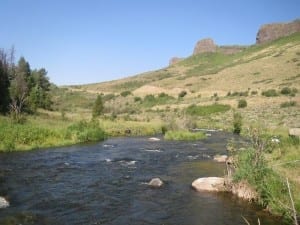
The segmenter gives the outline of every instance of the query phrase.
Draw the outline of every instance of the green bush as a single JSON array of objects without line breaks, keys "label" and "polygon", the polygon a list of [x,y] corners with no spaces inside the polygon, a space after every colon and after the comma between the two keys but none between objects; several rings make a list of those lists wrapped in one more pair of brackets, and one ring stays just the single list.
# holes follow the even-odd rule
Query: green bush
[{"label": "green bush", "polygon": [[263,96],[270,97],[275,97],[279,95],[275,89],[268,89],[270,90],[263,91],[262,94]]},{"label": "green bush", "polygon": [[99,122],[95,120],[91,120],[90,122],[84,121],[86,120],[82,120],[76,123],[75,123],[68,127],[68,131],[70,135],[78,141],[81,142],[99,141],[105,139],[105,134],[103,130],[99,127]]},{"label": "green bush", "polygon": [[288,87],[285,87],[281,89],[280,93],[284,95],[290,95],[292,93],[292,89]]},{"label": "green bush", "polygon": [[187,114],[197,116],[206,116],[215,113],[219,113],[229,111],[231,107],[229,105],[217,104],[212,104],[214,105],[200,106],[193,105],[189,106],[186,110]]},{"label": "green bush", "polygon": [[243,108],[247,107],[247,101],[244,99],[240,99],[238,102],[238,108]]},{"label": "green bush", "polygon": [[296,104],[296,101],[287,101],[289,102],[284,102],[280,104],[280,107],[283,108],[296,106],[297,102]]},{"label": "green bush", "polygon": [[242,115],[240,113],[236,112],[235,114],[234,112],[233,119],[233,133],[238,134],[240,134],[242,129]]},{"label": "green bush", "polygon": [[184,90],[182,91],[178,94],[178,98],[182,98],[186,96],[187,94],[188,93]]},{"label": "green bush", "polygon": [[167,140],[179,140],[177,141],[197,140],[204,139],[206,137],[204,133],[200,132],[196,132],[182,131],[167,131],[165,134],[164,138]]},{"label": "green bush", "polygon": [[119,94],[123,97],[126,97],[132,94],[130,91],[124,91]]}]

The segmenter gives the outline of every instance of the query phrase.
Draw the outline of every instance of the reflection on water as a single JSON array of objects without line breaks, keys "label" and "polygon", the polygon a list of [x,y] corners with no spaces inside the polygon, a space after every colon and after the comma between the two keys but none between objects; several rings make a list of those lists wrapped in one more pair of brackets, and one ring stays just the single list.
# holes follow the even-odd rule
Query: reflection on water
[{"label": "reflection on water", "polygon": [[[0,210],[0,224],[125,224],[141,224],[204,225],[245,224],[241,216],[246,217],[250,223],[257,224],[258,216],[262,224],[267,225],[280,223],[264,213],[257,207],[240,200],[227,193],[198,193],[191,189],[190,185],[194,179],[204,176],[222,176],[225,170],[224,165],[212,161],[212,155],[225,153],[226,140],[232,136],[222,133],[215,133],[206,140],[193,142],[177,142],[167,141],[151,142],[146,138],[123,138],[111,139],[101,143],[61,148],[4,154],[0,154],[0,195],[7,197],[11,203],[11,207]],[[166,183],[162,188],[154,189],[145,184],[154,177],[159,177]]]}]

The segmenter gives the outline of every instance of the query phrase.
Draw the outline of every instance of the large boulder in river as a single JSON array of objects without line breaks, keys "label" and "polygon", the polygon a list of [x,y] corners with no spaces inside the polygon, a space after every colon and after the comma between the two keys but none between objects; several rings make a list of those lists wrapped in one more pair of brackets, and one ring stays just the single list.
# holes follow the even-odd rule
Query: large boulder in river
[{"label": "large boulder in river", "polygon": [[195,190],[200,191],[216,191],[214,192],[226,191],[225,184],[225,179],[220,177],[205,177],[203,178],[199,178],[195,180],[192,184],[192,186]]},{"label": "large boulder in river", "polygon": [[163,186],[164,183],[163,182],[160,178],[155,178],[151,179],[151,180],[148,184],[149,186],[157,188]]},{"label": "large boulder in river", "polygon": [[4,197],[0,197],[0,210],[1,208],[5,208],[9,207],[9,203]]}]

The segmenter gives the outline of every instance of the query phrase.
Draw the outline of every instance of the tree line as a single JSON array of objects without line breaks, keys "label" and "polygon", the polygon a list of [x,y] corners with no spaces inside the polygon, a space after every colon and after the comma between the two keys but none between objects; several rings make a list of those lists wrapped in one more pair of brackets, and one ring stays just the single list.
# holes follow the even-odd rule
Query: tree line
[{"label": "tree line", "polygon": [[47,76],[47,72],[44,68],[38,69],[30,69],[30,64],[26,61],[24,57],[20,57],[17,63],[15,63],[14,54],[14,49],[12,48],[11,50],[7,51],[0,49],[0,114],[10,114],[14,119],[19,120],[23,112],[31,114],[36,112],[37,108],[50,109],[52,104],[50,96],[50,86],[51,84]]}]

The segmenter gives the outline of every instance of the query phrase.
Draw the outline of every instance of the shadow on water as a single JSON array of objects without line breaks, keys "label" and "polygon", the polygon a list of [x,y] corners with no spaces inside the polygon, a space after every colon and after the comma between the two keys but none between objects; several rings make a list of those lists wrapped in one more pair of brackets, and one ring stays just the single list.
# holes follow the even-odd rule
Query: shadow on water
[{"label": "shadow on water", "polygon": [[[27,152],[7,153],[0,155],[0,195],[6,197],[10,202],[11,206],[5,209],[0,209],[0,224],[91,224],[132,224],[140,224],[204,225],[245,224],[241,216],[246,218],[253,224],[257,224],[258,216],[263,225],[280,224],[280,222],[265,213],[255,205],[242,201],[227,193],[198,193],[191,189],[191,184],[194,179],[204,176],[222,176],[225,171],[224,165],[212,161],[213,155],[225,153],[227,140],[234,136],[219,132],[202,141],[188,142],[160,141],[152,142],[145,138],[118,138],[91,145],[84,145]],[[166,184],[161,188],[151,188],[146,184],[152,177],[160,177]]]}]

